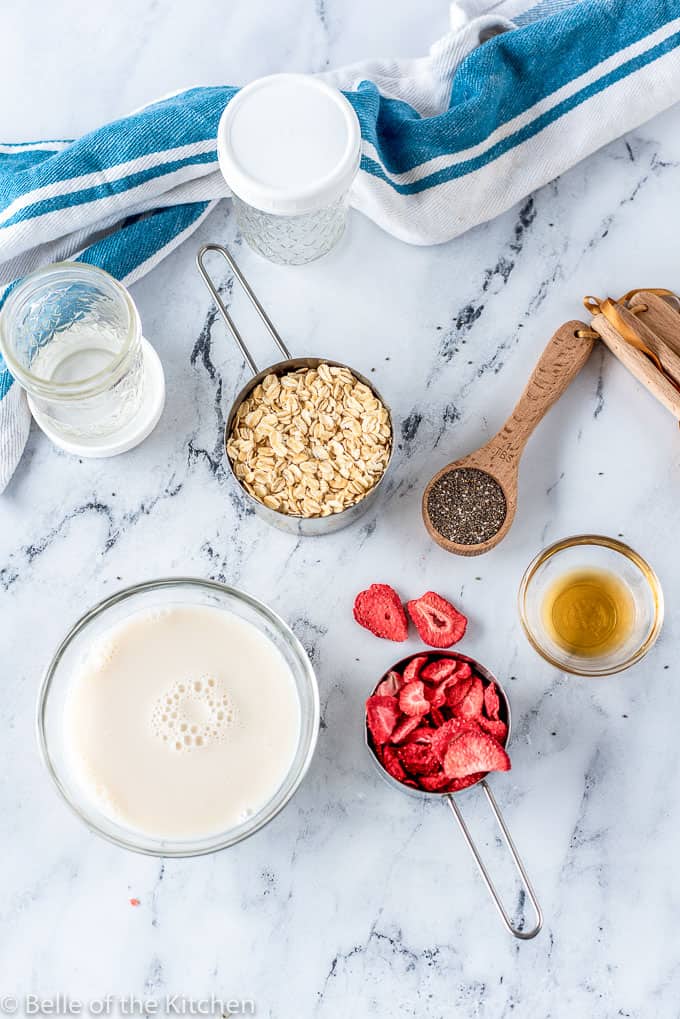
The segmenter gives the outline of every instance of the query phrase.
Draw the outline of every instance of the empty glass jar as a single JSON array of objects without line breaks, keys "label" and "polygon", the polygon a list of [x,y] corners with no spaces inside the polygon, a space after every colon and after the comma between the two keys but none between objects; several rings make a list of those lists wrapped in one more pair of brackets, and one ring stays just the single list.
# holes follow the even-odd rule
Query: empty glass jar
[{"label": "empty glass jar", "polygon": [[0,351],[12,375],[27,392],[33,413],[45,430],[71,443],[110,435],[128,424],[140,408],[144,389],[141,325],[137,310],[127,290],[106,272],[89,264],[64,262],[54,264],[25,277],[9,295],[0,315]]},{"label": "empty glass jar", "polygon": [[217,148],[221,171],[233,195],[234,207],[242,235],[252,248],[271,261],[287,265],[307,263],[330,251],[345,230],[350,188],[360,166],[361,140],[359,121],[350,103],[341,92],[313,77],[300,74],[278,74],[256,80],[234,95],[223,113],[218,130]]}]

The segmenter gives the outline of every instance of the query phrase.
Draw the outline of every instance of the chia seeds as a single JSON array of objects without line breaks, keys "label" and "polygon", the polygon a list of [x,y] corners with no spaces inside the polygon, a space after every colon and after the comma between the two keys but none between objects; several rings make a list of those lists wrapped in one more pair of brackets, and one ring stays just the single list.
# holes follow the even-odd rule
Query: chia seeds
[{"label": "chia seeds", "polygon": [[487,472],[474,468],[458,468],[445,473],[432,485],[427,502],[427,511],[432,525],[444,538],[462,545],[473,545],[482,543],[493,537],[500,529],[507,515],[506,499],[498,482]]}]

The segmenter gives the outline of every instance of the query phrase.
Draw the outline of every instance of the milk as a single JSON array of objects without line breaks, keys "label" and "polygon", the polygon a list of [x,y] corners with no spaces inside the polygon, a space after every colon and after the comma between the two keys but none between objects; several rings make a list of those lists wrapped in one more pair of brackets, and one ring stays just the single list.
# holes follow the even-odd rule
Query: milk
[{"label": "milk", "polygon": [[136,613],[97,639],[72,677],[63,709],[64,741],[70,768],[83,793],[111,819],[139,832],[159,838],[195,839],[227,830],[248,819],[272,798],[287,774],[295,754],[300,731],[300,707],[292,672],[276,646],[253,625],[226,611],[208,606],[180,605]]}]

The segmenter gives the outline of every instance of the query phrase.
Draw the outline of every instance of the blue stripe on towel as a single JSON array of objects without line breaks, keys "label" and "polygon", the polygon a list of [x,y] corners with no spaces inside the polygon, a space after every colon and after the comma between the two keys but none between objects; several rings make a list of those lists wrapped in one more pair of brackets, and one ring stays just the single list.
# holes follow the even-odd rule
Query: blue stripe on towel
[{"label": "blue stripe on towel", "polygon": [[147,181],[155,179],[189,166],[217,163],[216,151],[192,155],[184,159],[168,161],[129,175],[78,191],[41,200],[34,204],[24,207],[2,224],[4,228],[45,214],[125,193],[132,188],[139,186]]},{"label": "blue stripe on towel", "polygon": [[590,98],[637,70],[676,48],[680,45],[680,31],[661,43],[609,73],[558,104],[475,158],[469,159],[431,174],[415,182],[403,184],[392,181],[385,173],[381,165],[366,156],[362,157],[361,168],[385,181],[399,193],[406,195],[419,193],[443,183],[469,174],[492,162],[511,149],[522,143]]},{"label": "blue stripe on towel", "polygon": [[106,237],[87,248],[77,260],[98,266],[120,280],[124,280],[133,273],[135,269],[186,230],[206,212],[210,202],[200,202],[169,207],[138,218],[120,228],[115,234]]},{"label": "blue stripe on towel", "polygon": [[[357,111],[363,134],[380,152],[382,166],[392,174],[404,173],[434,157],[460,152],[483,142],[491,133],[586,72],[680,16],[680,6],[673,0],[583,0],[567,10],[525,27],[493,37],[466,57],[455,73],[448,111],[435,117],[424,118],[403,101],[381,97],[372,82],[362,82],[357,93],[345,93]],[[630,62],[621,77],[643,65]]]},{"label": "blue stripe on towel", "polygon": [[0,208],[17,198],[47,184],[65,180],[72,180],[84,174],[103,171],[140,158],[194,143],[214,139],[221,114],[228,101],[239,90],[234,87],[195,88],[150,105],[135,113],[87,134],[62,151],[45,153],[28,168],[16,174],[5,174],[0,167]]}]

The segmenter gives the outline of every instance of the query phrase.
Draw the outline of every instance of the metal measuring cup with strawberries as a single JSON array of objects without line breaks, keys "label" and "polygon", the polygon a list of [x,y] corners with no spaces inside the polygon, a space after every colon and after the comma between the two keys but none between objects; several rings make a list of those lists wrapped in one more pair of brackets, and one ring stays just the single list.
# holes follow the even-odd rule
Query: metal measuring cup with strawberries
[{"label": "metal measuring cup with strawberries", "polygon": [[[505,690],[492,673],[474,659],[449,649],[464,636],[468,620],[448,601],[433,591],[403,605],[396,590],[385,584],[375,584],[358,595],[353,608],[356,621],[377,636],[401,642],[407,639],[409,616],[427,648],[395,663],[380,679],[365,702],[365,740],[372,760],[385,782],[410,795],[445,798],[456,819],[506,929],[517,938],[527,940],[538,934],[542,925],[542,912],[523,864],[485,777],[492,771],[509,771],[512,765],[506,749],[511,727],[510,704]],[[454,795],[477,784],[482,788],[536,915],[533,925],[513,924],[472,838]]]}]

